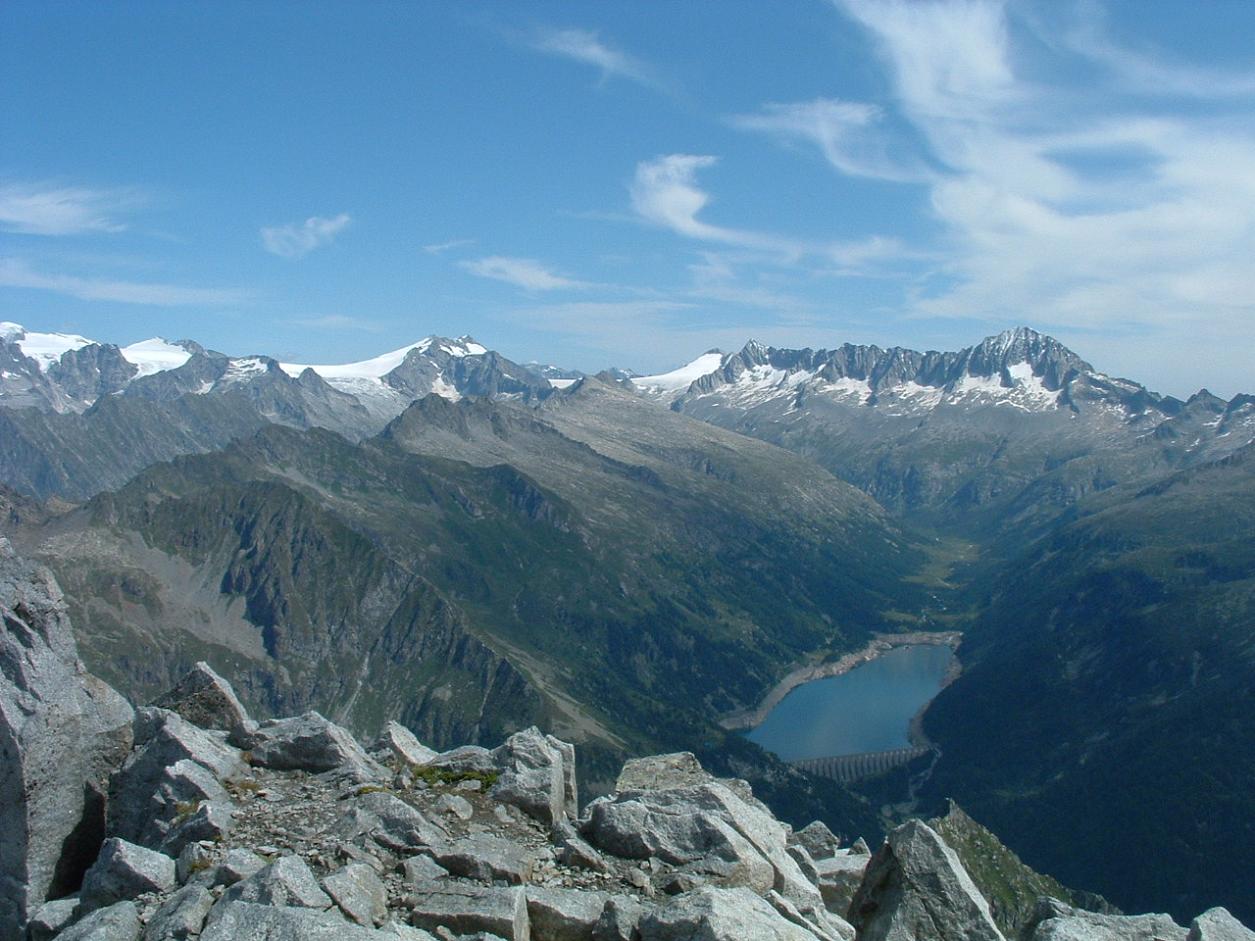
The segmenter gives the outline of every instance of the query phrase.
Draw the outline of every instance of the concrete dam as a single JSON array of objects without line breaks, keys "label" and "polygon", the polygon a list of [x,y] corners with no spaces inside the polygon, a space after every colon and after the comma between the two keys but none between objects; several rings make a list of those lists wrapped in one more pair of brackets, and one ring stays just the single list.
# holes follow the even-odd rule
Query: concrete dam
[{"label": "concrete dam", "polygon": [[792,766],[808,773],[846,783],[880,774],[904,765],[917,758],[930,753],[930,748],[922,746],[914,746],[896,749],[828,757],[804,759],[789,762]]}]

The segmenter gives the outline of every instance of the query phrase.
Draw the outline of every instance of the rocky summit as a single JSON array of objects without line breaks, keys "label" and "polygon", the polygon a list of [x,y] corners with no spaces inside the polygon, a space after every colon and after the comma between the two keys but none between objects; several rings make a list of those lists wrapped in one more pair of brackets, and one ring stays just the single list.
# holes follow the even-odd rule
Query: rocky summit
[{"label": "rocky summit", "polygon": [[[153,704],[132,710],[120,696],[82,669],[59,590],[48,571],[23,561],[4,542],[0,547],[0,644],[0,745],[3,749],[0,941],[167,941],[462,939],[525,941],[851,941],[956,941],[1005,939],[976,883],[938,831],[915,819],[892,831],[874,854],[861,842],[846,848],[820,822],[797,831],[777,819],[743,780],[715,778],[688,752],[634,759],[625,765],[612,791],[581,806],[573,746],[533,727],[512,733],[494,749],[471,744],[437,753],[392,721],[374,742],[363,742],[318,712],[258,722],[251,719],[228,683],[203,662]],[[1184,928],[1166,916],[1095,913],[1042,897],[1021,930],[1025,941],[1056,939],[1252,940],[1255,935],[1221,909],[1209,909]]]}]

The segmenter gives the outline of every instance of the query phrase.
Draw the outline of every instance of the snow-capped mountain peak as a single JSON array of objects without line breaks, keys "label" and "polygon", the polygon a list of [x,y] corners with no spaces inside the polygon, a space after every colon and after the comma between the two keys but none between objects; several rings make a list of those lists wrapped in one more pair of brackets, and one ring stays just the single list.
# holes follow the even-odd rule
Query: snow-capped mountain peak
[{"label": "snow-capped mountain peak", "polygon": [[155,337],[134,343],[120,349],[122,357],[137,368],[136,378],[142,377],[181,367],[190,359],[192,352],[187,343],[172,343],[160,337]]},{"label": "snow-capped mountain peak", "polygon": [[297,377],[306,369],[311,369],[325,380],[367,380],[382,381],[384,376],[401,366],[412,351],[430,356],[440,352],[459,359],[469,355],[485,355],[489,350],[467,335],[453,340],[437,336],[428,336],[416,342],[366,360],[340,364],[308,364],[280,363],[280,368],[290,376]]},{"label": "snow-capped mountain peak", "polygon": [[631,380],[638,389],[653,394],[679,393],[685,390],[696,380],[713,372],[722,366],[725,356],[721,351],[711,349],[691,362],[669,372],[655,375],[636,377]]},{"label": "snow-capped mountain peak", "polygon": [[0,338],[16,345],[24,355],[34,360],[43,372],[52,364],[58,362],[64,353],[93,344],[96,341],[74,334],[32,332],[15,322],[0,322]]}]

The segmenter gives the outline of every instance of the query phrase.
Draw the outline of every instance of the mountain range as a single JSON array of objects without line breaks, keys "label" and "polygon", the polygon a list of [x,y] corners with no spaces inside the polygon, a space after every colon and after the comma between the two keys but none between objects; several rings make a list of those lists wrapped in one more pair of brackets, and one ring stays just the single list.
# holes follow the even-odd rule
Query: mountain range
[{"label": "mountain range", "polygon": [[[265,356],[228,357],[187,341],[150,340],[124,347],[2,324],[0,348],[0,529],[54,570],[66,593],[87,665],[127,694],[142,699],[168,687],[197,660],[213,661],[258,712],[275,715],[314,707],[358,730],[395,716],[438,746],[498,739],[534,721],[578,742],[586,779],[605,784],[623,756],[682,746],[719,771],[746,776],[782,816],[873,832],[881,795],[804,777],[719,726],[719,717],[754,704],[791,668],[842,656],[879,632],[940,627],[963,630],[962,673],[931,705],[922,726],[941,754],[914,791],[919,807],[940,813],[953,796],[1033,866],[1127,907],[1189,912],[1220,902],[1249,921],[1255,914],[1248,874],[1255,869],[1255,756],[1249,691],[1255,687],[1254,397],[1197,394],[1184,401],[1102,373],[1052,338],[1022,327],[948,354],[850,345],[831,350],[782,350],[751,341],[737,353],[710,352],[666,375],[598,374],[513,362],[470,338],[431,337],[364,362],[332,366],[281,363]],[[1102,853],[1070,854],[1078,840],[1095,840]]]}]

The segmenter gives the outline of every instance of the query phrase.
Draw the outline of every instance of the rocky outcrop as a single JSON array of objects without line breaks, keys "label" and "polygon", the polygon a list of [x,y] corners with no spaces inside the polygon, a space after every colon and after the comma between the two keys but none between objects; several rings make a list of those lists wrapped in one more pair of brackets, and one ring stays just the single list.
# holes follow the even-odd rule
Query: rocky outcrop
[{"label": "rocky outcrop", "polygon": [[1165,914],[1149,914],[1125,916],[1096,913],[1072,907],[1054,899],[1040,899],[1032,919],[1023,929],[1023,937],[1028,941],[1185,941],[1188,932]]},{"label": "rocky outcrop", "polygon": [[[28,939],[149,941],[383,941],[388,938],[415,941],[812,941],[1002,939],[958,857],[935,831],[916,820],[894,831],[874,857],[862,845],[845,849],[821,823],[794,832],[770,813],[742,780],[714,778],[687,752],[628,761],[613,794],[594,800],[577,819],[574,747],[530,727],[494,749],[470,746],[436,754],[399,727],[388,728],[371,758],[347,731],[315,713],[253,725],[245,713],[230,706],[209,668],[200,664],[172,693],[134,716],[135,747],[113,778],[110,826],[129,835],[107,839],[77,897],[46,903],[25,924]],[[1185,930],[1158,916],[1113,919],[1043,900],[1025,941],[1150,938],[1185,941]],[[1251,941],[1247,931],[1218,908],[1195,920],[1192,941]],[[854,894],[848,923],[836,892]],[[251,751],[228,742],[246,729]]]},{"label": "rocky outcrop", "polygon": [[1244,926],[1225,909],[1220,906],[1208,910],[1193,920],[1187,936],[1187,941],[1255,941],[1255,933]]},{"label": "rocky outcrop", "polygon": [[0,777],[0,940],[18,939],[21,926],[45,901],[76,889],[104,837],[107,776],[130,747],[132,708],[111,687],[87,673],[80,662],[62,594],[48,570],[17,558],[7,540],[0,540]]},{"label": "rocky outcrop", "polygon": [[235,745],[248,748],[257,727],[237,697],[230,683],[220,676],[207,663],[200,661],[173,688],[151,704],[178,713],[182,718],[204,729],[227,732]]},{"label": "rocky outcrop", "polygon": [[858,932],[858,937],[870,941],[913,941],[924,938],[934,941],[1005,941],[994,922],[987,901],[982,897],[952,849],[947,846],[937,833],[921,821],[912,820],[891,832],[885,844],[872,857],[863,880],[850,906],[848,919]]}]

